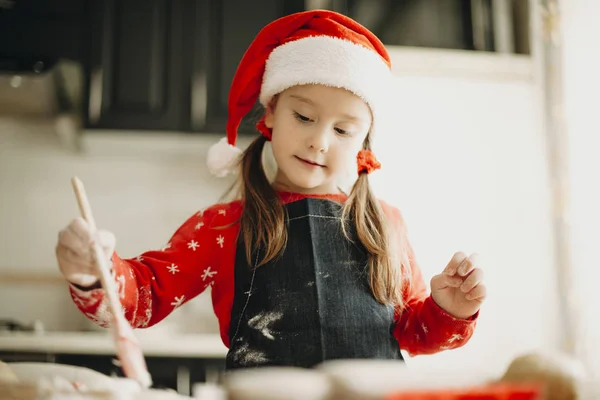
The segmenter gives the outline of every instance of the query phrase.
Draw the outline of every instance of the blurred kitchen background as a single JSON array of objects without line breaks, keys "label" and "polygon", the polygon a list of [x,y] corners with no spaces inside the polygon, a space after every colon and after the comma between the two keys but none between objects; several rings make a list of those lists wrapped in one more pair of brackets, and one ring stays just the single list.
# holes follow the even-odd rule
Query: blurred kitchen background
[{"label": "blurred kitchen background", "polygon": [[[376,33],[389,48],[397,79],[388,101],[396,103],[398,120],[374,145],[385,168],[373,175],[373,187],[381,197],[402,209],[409,225],[410,237],[427,280],[440,271],[455,251],[479,252],[483,256],[489,292],[475,336],[464,349],[407,360],[415,364],[478,366],[478,371],[499,372],[517,355],[528,350],[563,351],[579,356],[593,371],[600,374],[598,301],[591,290],[597,285],[598,190],[597,182],[600,123],[596,115],[600,54],[599,1],[595,0],[161,0],[0,0],[0,351],[0,359],[38,359],[87,365],[106,372],[110,367],[110,341],[74,308],[53,256],[58,232],[79,213],[70,185],[70,177],[77,175],[85,183],[98,225],[116,233],[118,253],[127,258],[164,245],[176,228],[194,212],[217,201],[231,181],[212,178],[204,166],[207,148],[224,134],[228,88],[242,54],[260,28],[277,17],[305,9],[324,8],[339,11],[358,20]],[[224,354],[208,291],[179,309],[160,325],[138,333],[149,356],[155,356],[154,376],[163,375],[163,384],[187,393],[190,381],[209,379],[208,364],[218,369]],[[241,147],[255,135],[251,117],[242,127]]]}]

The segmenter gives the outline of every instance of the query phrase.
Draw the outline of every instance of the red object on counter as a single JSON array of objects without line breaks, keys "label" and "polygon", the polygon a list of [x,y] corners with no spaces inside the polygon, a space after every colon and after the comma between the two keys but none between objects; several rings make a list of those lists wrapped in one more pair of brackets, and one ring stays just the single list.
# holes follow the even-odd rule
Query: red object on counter
[{"label": "red object on counter", "polygon": [[505,383],[460,389],[415,390],[392,394],[384,398],[384,400],[537,400],[541,399],[541,389],[538,385],[530,384],[525,384]]}]

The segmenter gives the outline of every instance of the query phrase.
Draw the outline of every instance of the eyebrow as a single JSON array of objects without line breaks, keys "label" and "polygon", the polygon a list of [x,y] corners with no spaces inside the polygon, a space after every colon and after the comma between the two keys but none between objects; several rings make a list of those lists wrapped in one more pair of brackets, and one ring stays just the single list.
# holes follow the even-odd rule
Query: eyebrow
[{"label": "eyebrow", "polygon": [[292,98],[301,102],[314,106],[315,104],[313,101],[307,98],[301,96],[295,95],[290,95],[290,98]]},{"label": "eyebrow", "polygon": [[[301,102],[312,106],[316,106],[316,104],[311,100],[307,98],[297,95],[290,95],[290,98],[294,99]],[[345,113],[340,115],[346,120],[353,121],[358,121],[359,119],[358,117],[348,114]]]}]

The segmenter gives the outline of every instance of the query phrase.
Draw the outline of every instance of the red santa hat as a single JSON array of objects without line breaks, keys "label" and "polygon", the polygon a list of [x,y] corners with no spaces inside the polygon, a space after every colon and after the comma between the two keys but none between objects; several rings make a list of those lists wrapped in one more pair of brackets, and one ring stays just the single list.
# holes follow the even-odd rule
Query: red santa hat
[{"label": "red santa hat", "polygon": [[[226,129],[227,136],[209,149],[207,163],[209,170],[216,176],[222,177],[235,170],[241,150],[236,147],[237,131],[242,119],[253,107],[258,99],[266,108],[273,96],[293,86],[307,84],[319,84],[346,89],[363,99],[370,106],[373,117],[372,134],[376,123],[380,123],[389,100],[386,95],[391,77],[391,63],[388,53],[381,41],[366,28],[350,18],[335,12],[323,10],[314,10],[288,15],[270,23],[260,31],[243,56],[232,82],[228,102],[228,119]],[[262,134],[270,139],[270,130],[259,122],[258,127]]]}]

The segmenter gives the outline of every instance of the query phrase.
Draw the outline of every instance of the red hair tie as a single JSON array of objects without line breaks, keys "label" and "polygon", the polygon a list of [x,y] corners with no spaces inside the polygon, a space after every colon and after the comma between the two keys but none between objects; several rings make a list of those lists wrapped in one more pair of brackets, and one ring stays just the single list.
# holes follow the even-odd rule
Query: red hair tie
[{"label": "red hair tie", "polygon": [[272,137],[272,130],[266,126],[265,120],[267,115],[263,115],[256,125],[257,130],[270,141]]},{"label": "red hair tie", "polygon": [[381,164],[377,160],[371,150],[360,150],[357,156],[358,172],[359,175],[365,173],[369,174],[374,171],[381,168]]}]

